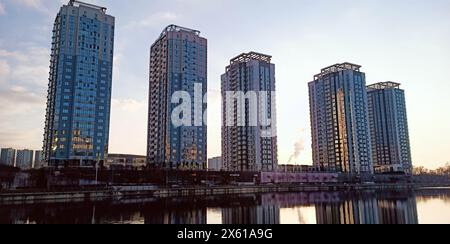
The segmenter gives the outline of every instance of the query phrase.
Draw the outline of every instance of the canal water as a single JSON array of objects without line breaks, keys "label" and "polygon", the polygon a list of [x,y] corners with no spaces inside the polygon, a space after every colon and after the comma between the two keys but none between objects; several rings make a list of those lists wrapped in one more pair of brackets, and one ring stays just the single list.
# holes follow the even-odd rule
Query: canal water
[{"label": "canal water", "polygon": [[329,192],[307,193],[262,194],[242,195],[217,197],[179,198],[159,199],[151,198],[129,199],[118,199],[113,201],[90,203],[45,204],[6,206],[0,206],[0,224],[440,224],[450,224],[450,189],[425,189],[420,191],[360,192]]}]

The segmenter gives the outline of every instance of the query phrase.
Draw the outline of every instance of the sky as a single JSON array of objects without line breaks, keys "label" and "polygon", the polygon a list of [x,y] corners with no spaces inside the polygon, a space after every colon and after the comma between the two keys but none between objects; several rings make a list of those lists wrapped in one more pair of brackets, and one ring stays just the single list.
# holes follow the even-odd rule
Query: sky
[{"label": "sky", "polygon": [[[108,8],[107,13],[116,17],[116,26],[110,142],[110,153],[146,154],[149,49],[151,44],[156,40],[166,25],[174,24],[200,30],[208,42],[208,157],[221,155],[220,120],[220,75],[224,73],[230,59],[244,52],[254,51],[271,55],[276,66],[279,159],[279,163],[287,163],[292,156],[292,164],[312,164],[308,92],[307,84],[320,69],[336,63],[349,62],[360,64],[369,84],[386,81],[400,82],[406,94],[413,163],[433,169],[450,162],[450,95],[450,4],[450,0],[282,0],[278,1],[266,0],[85,0]],[[49,60],[53,21],[61,5],[69,1],[51,0],[0,0],[0,147],[40,149],[42,145],[49,66]]]}]

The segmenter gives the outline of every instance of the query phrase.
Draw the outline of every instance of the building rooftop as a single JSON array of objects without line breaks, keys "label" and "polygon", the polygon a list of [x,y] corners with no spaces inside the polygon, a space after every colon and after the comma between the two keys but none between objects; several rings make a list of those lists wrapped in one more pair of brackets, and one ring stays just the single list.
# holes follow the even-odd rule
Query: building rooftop
[{"label": "building rooftop", "polygon": [[367,86],[368,91],[376,90],[389,89],[400,89],[400,83],[392,82],[393,81],[388,81],[386,82],[381,82],[377,83]]},{"label": "building rooftop", "polygon": [[247,53],[243,53],[236,57],[230,60],[231,64],[238,63],[244,63],[252,60],[256,60],[265,62],[270,63],[271,61],[272,56],[267,55],[255,52],[251,52]]},{"label": "building rooftop", "polygon": [[315,75],[314,78],[316,80],[322,78],[322,77],[331,73],[339,72],[345,70],[351,70],[355,71],[360,72],[360,69],[362,66],[356,64],[348,63],[350,62],[346,62],[344,63],[332,65],[328,67],[322,69],[320,74]]},{"label": "building rooftop", "polygon": [[200,36],[200,31],[188,28],[175,25],[174,26],[173,24],[166,27],[161,34],[161,37],[163,37],[166,33],[171,32],[176,32],[183,31],[195,34],[196,36]]},{"label": "building rooftop", "polygon": [[75,0],[70,0],[68,5],[71,6],[77,7],[79,6],[83,6],[99,10],[103,12],[104,13],[106,13],[107,8],[83,2]]}]

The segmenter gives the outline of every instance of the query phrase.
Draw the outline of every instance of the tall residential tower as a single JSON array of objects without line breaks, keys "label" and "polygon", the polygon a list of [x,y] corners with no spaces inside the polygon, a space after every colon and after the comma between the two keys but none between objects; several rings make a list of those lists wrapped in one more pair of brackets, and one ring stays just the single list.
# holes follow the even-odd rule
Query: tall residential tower
[{"label": "tall residential tower", "polygon": [[231,60],[230,65],[226,67],[226,73],[222,75],[221,79],[222,83],[222,96],[223,100],[222,111],[223,115],[222,136],[222,159],[225,170],[237,172],[242,171],[273,171],[277,170],[278,163],[277,146],[276,103],[275,65],[271,63],[271,56],[253,52],[242,54]]},{"label": "tall residential tower", "polygon": [[115,18],[106,14],[106,8],[72,0],[66,5],[62,6],[54,22],[47,103],[43,155],[45,162],[50,166],[92,166],[96,160],[104,160],[108,152],[109,131],[113,62],[114,32]]},{"label": "tall residential tower", "polygon": [[344,63],[335,65],[322,69],[321,73],[315,76],[313,81],[309,83],[309,88],[311,119],[313,159],[314,165],[324,171],[349,173],[354,174],[362,174],[373,173],[373,168],[371,156],[370,134],[368,122],[368,113],[367,96],[365,74],[360,71],[361,66],[349,63]]},{"label": "tall residential tower", "polygon": [[369,120],[372,144],[372,157],[376,173],[402,172],[408,174],[412,174],[412,164],[409,135],[405,95],[404,90],[400,89],[400,84],[392,82],[384,82],[371,85],[367,87],[368,93]]},{"label": "tall residential tower", "polygon": [[[207,161],[207,126],[204,122],[207,106],[204,97],[207,91],[207,40],[201,36],[199,31],[173,25],[166,27],[160,36],[151,47],[150,58],[149,97],[147,156],[148,165],[152,167],[178,169],[206,169]],[[179,109],[183,103],[185,106],[182,114]]]}]

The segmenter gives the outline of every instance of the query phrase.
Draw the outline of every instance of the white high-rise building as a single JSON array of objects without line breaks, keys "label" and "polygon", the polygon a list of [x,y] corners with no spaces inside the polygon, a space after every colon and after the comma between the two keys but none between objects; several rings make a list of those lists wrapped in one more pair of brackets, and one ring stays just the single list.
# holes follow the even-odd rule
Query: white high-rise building
[{"label": "white high-rise building", "polygon": [[368,86],[369,121],[372,143],[372,157],[376,173],[402,172],[408,174],[412,174],[412,163],[406,105],[404,90],[400,89],[400,84],[393,82],[383,82]]},{"label": "white high-rise building", "polygon": [[275,72],[275,65],[271,63],[271,56],[253,52],[242,54],[231,60],[230,65],[226,67],[226,73],[222,75],[222,94],[223,102],[222,111],[223,115],[222,134],[222,159],[225,170],[237,172],[242,171],[276,171],[278,166],[277,142],[276,107],[276,98],[275,93],[276,89]]},{"label": "white high-rise building", "polygon": [[313,164],[320,170],[332,172],[338,172],[354,174],[371,174],[373,171],[370,134],[368,122],[368,105],[365,74],[360,71],[361,66],[349,63],[338,64],[322,69],[321,73],[315,76],[313,81],[309,83],[310,109],[311,118],[312,138]]}]

